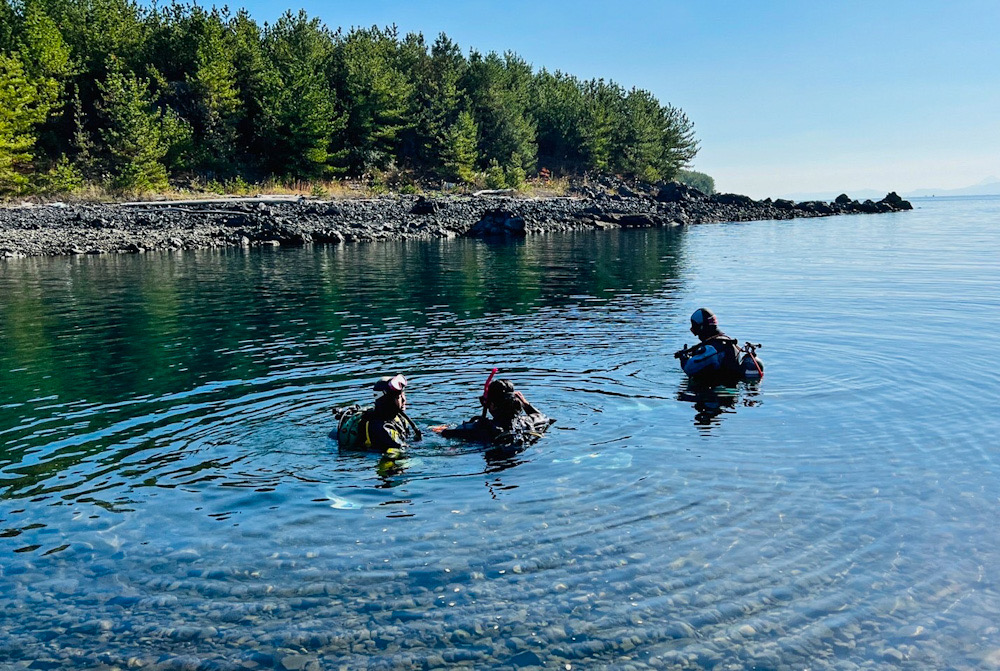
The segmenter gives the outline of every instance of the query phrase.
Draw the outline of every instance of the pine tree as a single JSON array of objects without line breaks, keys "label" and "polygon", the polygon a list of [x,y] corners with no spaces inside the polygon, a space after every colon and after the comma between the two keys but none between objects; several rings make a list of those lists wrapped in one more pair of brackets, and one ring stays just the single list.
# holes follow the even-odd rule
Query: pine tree
[{"label": "pine tree", "polygon": [[[445,167],[447,161],[455,162],[454,146],[459,116],[463,110],[465,93],[459,85],[468,65],[458,46],[442,33],[431,47],[430,55],[416,79],[416,103],[417,115],[415,127],[418,163],[424,168],[441,171],[443,166],[448,178],[470,181],[456,174],[453,167]],[[469,123],[475,128],[474,119],[470,115],[468,120],[462,122],[467,136]],[[474,142],[477,130],[472,133]],[[470,167],[469,175],[474,167]]]},{"label": "pine tree", "polygon": [[475,178],[475,168],[478,157],[476,149],[477,141],[477,127],[471,114],[467,111],[461,111],[455,123],[444,133],[441,154],[441,174],[443,178],[470,184]]},{"label": "pine tree", "polygon": [[331,152],[331,143],[336,132],[343,127],[343,121],[336,109],[336,97],[327,80],[326,73],[330,65],[333,38],[317,19],[310,20],[303,11],[296,15],[287,12],[264,35],[265,51],[274,64],[280,84],[278,88],[269,90],[273,98],[261,100],[262,141],[270,142],[269,165],[273,173],[297,177],[320,177],[330,173],[337,155]]},{"label": "pine tree", "polygon": [[24,173],[29,169],[36,140],[35,129],[47,116],[49,107],[44,93],[40,93],[37,86],[27,78],[23,64],[17,59],[0,53],[0,192],[17,192],[27,184],[28,180]]},{"label": "pine tree", "polygon": [[660,105],[652,94],[633,87],[623,99],[622,112],[617,119],[613,137],[616,158],[611,166],[616,172],[650,181],[657,181],[661,177],[663,144]]},{"label": "pine tree", "polygon": [[117,190],[128,192],[140,192],[165,188],[167,184],[167,174],[164,162],[169,147],[163,113],[153,106],[148,89],[148,81],[125,71],[115,62],[109,69],[107,80],[99,85],[102,95],[101,108],[106,122],[100,132],[110,159],[109,166],[112,172],[111,187]]},{"label": "pine tree", "polygon": [[70,50],[55,22],[46,13],[40,2],[36,0],[24,3],[24,18],[18,48],[21,59],[25,64],[26,73],[38,84],[39,92],[50,106],[55,106],[60,96],[61,85],[73,72]]},{"label": "pine tree", "polygon": [[14,50],[14,32],[18,21],[18,17],[14,7],[10,0],[0,0],[0,53],[6,53]]},{"label": "pine tree", "polygon": [[194,72],[187,74],[187,81],[195,100],[196,136],[203,162],[213,169],[228,171],[235,152],[236,130],[241,110],[239,92],[236,86],[236,68],[232,59],[232,51],[219,16],[215,14],[206,23],[197,49]]},{"label": "pine tree", "polygon": [[468,92],[474,116],[479,129],[479,152],[481,162],[497,161],[502,167],[510,167],[511,157],[518,157],[522,168],[528,171],[533,170],[536,164],[537,151],[535,123],[529,112],[530,88],[532,79],[531,66],[511,52],[501,57],[493,52],[484,57],[473,51],[463,86]]},{"label": "pine tree", "polygon": [[531,114],[537,123],[538,153],[542,165],[558,168],[580,169],[584,164],[583,147],[583,133],[586,101],[583,92],[583,86],[576,78],[557,72],[553,74],[543,69],[533,78]]},{"label": "pine tree", "polygon": [[274,102],[280,94],[281,82],[277,69],[266,52],[261,29],[245,10],[241,10],[230,20],[228,28],[233,47],[234,79],[235,88],[240,98],[240,114],[236,124],[236,160],[243,162],[243,171],[264,172],[271,170],[272,136],[277,124]]},{"label": "pine tree", "polygon": [[18,56],[24,65],[26,77],[36,86],[41,103],[47,110],[46,118],[38,126],[35,153],[39,163],[44,164],[46,157],[56,156],[64,151],[69,127],[69,120],[65,106],[70,78],[75,74],[70,50],[54,20],[46,12],[43,0],[27,0],[22,7],[22,19],[16,31],[16,48]]},{"label": "pine tree", "polygon": [[[698,143],[694,137],[693,125],[687,117],[681,110],[670,105],[663,105],[660,110],[660,128],[662,152],[660,159],[660,168],[661,178],[667,180],[674,179],[678,173],[692,161],[698,152]],[[714,193],[714,181],[710,176],[705,175],[710,182],[702,184],[706,193]],[[698,175],[702,173],[690,173]]]},{"label": "pine tree", "polygon": [[368,29],[354,29],[338,45],[337,59],[340,76],[339,88],[347,113],[346,138],[350,170],[356,174],[385,169],[399,154],[400,143],[404,132],[412,126],[414,84],[400,68],[400,50],[395,28],[383,30],[375,27]]},{"label": "pine tree", "polygon": [[591,80],[585,84],[583,92],[584,98],[584,107],[579,129],[581,145],[580,152],[586,169],[600,173],[609,170],[612,159],[612,138],[621,98],[621,89],[616,85],[606,83],[602,80]]}]

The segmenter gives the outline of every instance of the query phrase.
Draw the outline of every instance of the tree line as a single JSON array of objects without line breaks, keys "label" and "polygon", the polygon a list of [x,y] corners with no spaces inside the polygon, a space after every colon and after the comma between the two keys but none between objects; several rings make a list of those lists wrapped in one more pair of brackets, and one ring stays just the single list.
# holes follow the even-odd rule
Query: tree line
[{"label": "tree line", "polygon": [[659,102],[650,92],[600,79],[584,80],[558,71],[536,70],[516,53],[465,53],[442,32],[430,45],[419,32],[401,36],[395,27],[332,30],[303,11],[283,14],[273,25],[257,23],[247,12],[179,4],[144,8],[129,0],[0,0],[0,192],[66,191],[88,183],[123,192],[165,189],[169,180],[323,180],[337,177],[374,178],[393,170],[417,179],[516,187],[533,174],[610,173],[652,181],[675,178],[692,160],[698,149],[691,122],[679,108]]}]

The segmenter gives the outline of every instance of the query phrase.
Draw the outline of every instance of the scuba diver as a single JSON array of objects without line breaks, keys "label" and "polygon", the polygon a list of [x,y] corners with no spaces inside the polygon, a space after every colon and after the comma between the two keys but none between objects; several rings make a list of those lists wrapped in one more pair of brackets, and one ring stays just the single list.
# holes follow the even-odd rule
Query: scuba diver
[{"label": "scuba diver", "polygon": [[674,357],[680,360],[682,370],[694,381],[718,384],[731,383],[743,379],[754,380],[763,378],[763,365],[756,356],[756,349],[761,346],[748,343],[741,349],[738,345],[738,341],[728,336],[719,329],[717,317],[707,308],[700,308],[691,315],[691,332],[699,338],[699,343],[689,348],[685,343],[684,348],[674,353]]},{"label": "scuba diver", "polygon": [[375,399],[374,407],[362,408],[357,405],[334,409],[334,413],[340,420],[335,435],[341,449],[365,451],[381,453],[399,452],[405,449],[407,439],[421,440],[422,436],[420,430],[405,413],[406,403],[405,389],[407,382],[404,376],[400,374],[390,377],[381,377],[374,385],[373,390],[381,395]]},{"label": "scuba diver", "polygon": [[522,393],[515,390],[513,383],[506,379],[492,380],[498,370],[494,369],[484,385],[484,392],[479,401],[483,407],[482,413],[457,426],[440,428],[440,434],[447,438],[456,438],[480,442],[505,451],[515,451],[537,441],[554,421],[542,413],[526,399]]}]

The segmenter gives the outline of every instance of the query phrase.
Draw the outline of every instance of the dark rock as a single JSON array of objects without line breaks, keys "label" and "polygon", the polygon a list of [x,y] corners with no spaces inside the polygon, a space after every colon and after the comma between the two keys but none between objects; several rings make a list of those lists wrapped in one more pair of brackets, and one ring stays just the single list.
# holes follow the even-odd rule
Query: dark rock
[{"label": "dark rock", "polygon": [[778,209],[785,210],[791,210],[795,209],[795,204],[793,201],[785,199],[777,199],[773,202],[773,206]]},{"label": "dark rock", "polygon": [[868,199],[861,203],[857,205],[857,211],[864,213],[878,213],[878,207],[872,200]]},{"label": "dark rock", "polygon": [[622,216],[618,219],[618,223],[624,228],[643,228],[654,227],[659,223],[654,215],[646,214],[632,214]]},{"label": "dark rock", "polygon": [[481,219],[473,225],[465,235],[472,238],[501,236],[522,237],[526,235],[526,226],[524,218],[506,210],[491,210],[484,213]]},{"label": "dark rock", "polygon": [[543,660],[533,651],[528,650],[519,653],[510,658],[506,664],[513,668],[530,667],[539,667],[543,666]]},{"label": "dark rock", "polygon": [[889,192],[880,202],[887,203],[891,205],[896,206],[905,201],[895,192]]},{"label": "dark rock", "polygon": [[685,202],[696,202],[705,200],[707,196],[697,189],[677,182],[670,182],[661,186],[656,198],[657,201],[666,203]]},{"label": "dark rock", "polygon": [[325,229],[314,232],[313,235],[315,242],[320,243],[327,243],[338,244],[344,242],[344,236],[337,232],[338,231]]},{"label": "dark rock", "polygon": [[440,209],[440,205],[436,201],[428,200],[424,196],[420,196],[410,210],[410,214],[419,215],[424,215],[435,214]]},{"label": "dark rock", "polygon": [[629,186],[623,184],[618,187],[617,191],[619,196],[626,198],[640,198],[641,195],[632,190]]},{"label": "dark rock", "polygon": [[837,196],[834,202],[839,205],[847,205],[851,203],[851,200],[849,196],[845,194],[841,194]]},{"label": "dark rock", "polygon": [[244,214],[235,214],[228,217],[224,220],[224,225],[236,227],[237,226],[247,226],[251,224],[251,218]]},{"label": "dark rock", "polygon": [[833,208],[827,203],[820,201],[806,201],[797,204],[796,209],[813,214],[820,215],[829,215],[835,212]]},{"label": "dark rock", "polygon": [[709,198],[713,202],[724,205],[733,205],[741,207],[752,207],[757,204],[754,200],[747,196],[738,194],[715,194]]},{"label": "dark rock", "polygon": [[910,202],[903,199],[895,192],[891,192],[878,203],[884,203],[890,206],[894,210],[912,210],[912,206]]}]

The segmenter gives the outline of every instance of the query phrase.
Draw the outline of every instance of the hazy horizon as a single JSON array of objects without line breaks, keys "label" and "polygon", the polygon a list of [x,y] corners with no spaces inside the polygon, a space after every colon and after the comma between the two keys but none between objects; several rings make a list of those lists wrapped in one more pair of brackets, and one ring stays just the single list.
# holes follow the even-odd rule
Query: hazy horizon
[{"label": "hazy horizon", "polygon": [[773,2],[761,7],[704,3],[697,6],[671,1],[610,5],[593,1],[536,3],[513,0],[499,8],[482,0],[434,3],[375,0],[350,8],[309,0],[251,0],[242,5],[260,22],[273,21],[287,9],[303,9],[332,28],[396,24],[401,33],[421,32],[430,40],[443,31],[466,51],[515,51],[537,68],[562,71],[584,78],[610,78],[625,86],[648,89],[662,101],[683,108],[693,122],[702,148],[691,167],[714,176],[719,190],[763,197],[798,192],[856,191],[885,188],[899,192],[967,187],[1000,172],[1000,72],[1000,46],[994,37],[1000,24],[1000,3],[967,0],[942,6],[926,0],[870,4],[852,0],[834,5]]}]

